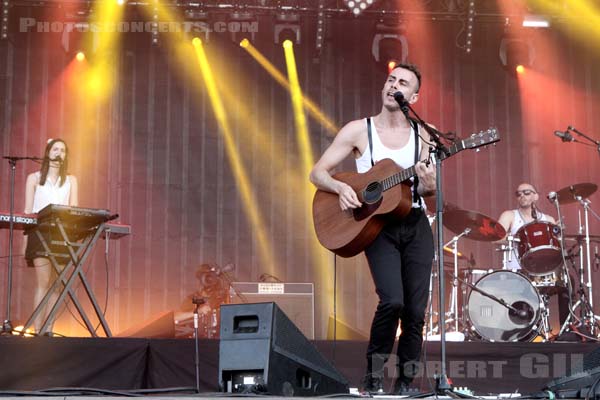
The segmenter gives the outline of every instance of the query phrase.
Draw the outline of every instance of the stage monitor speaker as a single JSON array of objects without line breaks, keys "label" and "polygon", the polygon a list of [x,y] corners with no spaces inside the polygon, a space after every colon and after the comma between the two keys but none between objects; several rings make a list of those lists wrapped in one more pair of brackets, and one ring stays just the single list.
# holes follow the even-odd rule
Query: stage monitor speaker
[{"label": "stage monitor speaker", "polygon": [[221,306],[220,348],[219,369],[219,384],[222,391],[232,393],[258,393],[288,396],[310,396],[340,393],[348,394],[348,382],[318,351],[274,302],[248,304],[230,304]]},{"label": "stage monitor speaker", "polygon": [[570,366],[561,361],[562,367],[566,369],[567,375],[548,382],[544,389],[553,392],[557,398],[600,398],[600,369],[599,350],[595,350],[584,355],[575,353],[570,353]]},{"label": "stage monitor speaker", "polygon": [[306,337],[312,340],[315,339],[314,304],[314,287],[312,283],[294,283],[272,282],[232,282],[230,292],[231,303],[250,303],[275,302],[302,332]]}]

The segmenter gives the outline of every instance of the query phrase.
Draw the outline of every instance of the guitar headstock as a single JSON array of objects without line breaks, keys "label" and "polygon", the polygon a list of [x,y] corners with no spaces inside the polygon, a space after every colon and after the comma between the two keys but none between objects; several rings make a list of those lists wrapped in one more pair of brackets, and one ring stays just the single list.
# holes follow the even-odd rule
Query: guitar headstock
[{"label": "guitar headstock", "polygon": [[464,139],[461,141],[463,148],[468,149],[477,149],[484,146],[495,143],[500,141],[500,136],[496,128],[488,128],[487,130],[483,130],[477,133],[473,133],[469,138]]}]

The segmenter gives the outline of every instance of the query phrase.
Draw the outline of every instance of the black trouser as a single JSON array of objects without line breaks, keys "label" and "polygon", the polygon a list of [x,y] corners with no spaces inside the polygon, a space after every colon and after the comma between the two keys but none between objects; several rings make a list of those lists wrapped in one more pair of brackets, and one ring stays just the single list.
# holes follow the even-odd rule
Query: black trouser
[{"label": "black trouser", "polygon": [[369,345],[367,351],[368,373],[378,374],[382,373],[384,364],[388,359],[393,347],[399,321],[401,321],[401,334],[397,347],[398,378],[400,382],[409,383],[412,379],[409,366],[420,359],[424,321],[427,304],[434,249],[432,231],[425,213],[419,209],[413,209],[406,218],[400,222],[388,223],[372,244],[365,251],[379,300],[371,328]]}]

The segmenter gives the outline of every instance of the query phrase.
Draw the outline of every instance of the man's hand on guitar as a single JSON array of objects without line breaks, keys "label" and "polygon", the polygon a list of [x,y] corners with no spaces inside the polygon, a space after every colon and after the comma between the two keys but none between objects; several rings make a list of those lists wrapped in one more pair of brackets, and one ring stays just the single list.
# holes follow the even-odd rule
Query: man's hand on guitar
[{"label": "man's hand on guitar", "polygon": [[358,200],[358,197],[352,187],[345,183],[340,182],[340,187],[338,191],[340,208],[344,211],[357,208],[363,204]]},{"label": "man's hand on guitar", "polygon": [[420,161],[415,165],[415,171],[419,179],[419,184],[418,191],[420,195],[427,196],[434,194],[436,189],[436,172],[434,163],[430,162]]}]

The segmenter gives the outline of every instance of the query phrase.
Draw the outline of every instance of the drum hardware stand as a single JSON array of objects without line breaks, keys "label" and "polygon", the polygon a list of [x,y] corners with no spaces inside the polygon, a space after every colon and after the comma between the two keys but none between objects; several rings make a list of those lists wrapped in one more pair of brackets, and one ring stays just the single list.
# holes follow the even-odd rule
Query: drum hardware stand
[{"label": "drum hardware stand", "polygon": [[540,328],[537,333],[543,337],[543,342],[549,342],[551,329],[549,319],[549,298],[550,296],[546,294],[541,295],[542,300],[541,307],[541,311]]},{"label": "drum hardware stand", "polygon": [[[575,197],[582,206],[584,211],[584,227],[581,223],[581,218],[579,218],[579,227],[578,232],[581,234],[585,233],[583,238],[578,239],[579,254],[582,255],[585,249],[586,260],[584,264],[583,257],[580,256],[579,269],[579,287],[577,292],[578,296],[578,300],[572,307],[568,317],[563,324],[559,333],[559,337],[572,322],[573,314],[576,309],[581,306],[580,311],[581,320],[580,323],[582,325],[587,324],[591,335],[595,337],[598,326],[596,322],[597,318],[593,310],[593,292],[591,275],[592,271],[591,260],[589,230],[589,207],[590,201],[579,196]],[[587,271],[587,283],[585,282],[586,276]],[[581,240],[585,241],[585,247]],[[584,288],[587,287],[587,294]]]},{"label": "drum hardware stand", "polygon": [[459,332],[458,299],[458,246],[458,242],[463,236],[467,235],[471,232],[471,228],[466,228],[462,233],[452,238],[452,240],[445,244],[444,248],[452,244],[453,262],[454,267],[452,277],[452,286],[450,303],[449,310],[445,315],[449,318],[444,321],[446,323],[454,322],[454,332]]},{"label": "drum hardware stand", "polygon": [[[6,316],[0,329],[0,336],[5,334],[9,335],[13,333],[13,329],[11,318],[12,279],[13,265],[13,248],[14,226],[15,219],[14,212],[14,200],[15,178],[17,161],[24,160],[42,161],[43,159],[36,157],[24,157],[4,156],[3,158],[8,160],[10,167],[10,198],[9,221],[9,232],[8,255],[7,280],[6,303]],[[25,332],[25,326],[22,331]]]},{"label": "drum hardware stand", "polygon": [[[430,281],[429,286],[429,296],[430,302],[429,300],[428,315],[428,324],[426,337],[430,337],[434,335],[439,329],[438,327],[434,327],[433,317],[439,314],[434,310],[433,303],[434,296],[433,285],[434,280],[437,278],[437,271],[433,267]],[[434,255],[434,261],[437,262],[437,254]]]},{"label": "drum hardware stand", "polygon": [[199,367],[200,363],[199,358],[199,306],[206,303],[206,298],[199,298],[194,296],[192,299],[192,303],[195,305],[193,313],[194,329],[195,353],[195,357],[194,361],[195,365],[195,373],[196,393],[200,393],[200,372]]},{"label": "drum hardware stand", "polygon": [[508,245],[506,245],[502,244],[499,250],[503,252],[502,257],[502,264],[504,270],[508,269],[508,266],[510,262],[512,262],[513,253],[515,249],[514,242],[519,240],[510,234],[508,234],[507,239],[507,241]]}]

